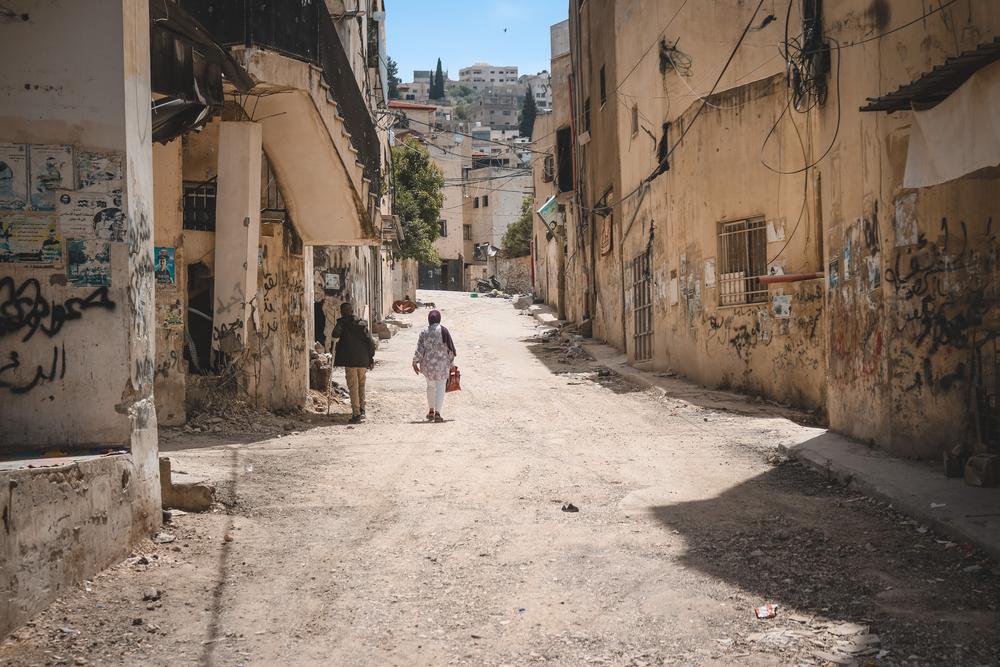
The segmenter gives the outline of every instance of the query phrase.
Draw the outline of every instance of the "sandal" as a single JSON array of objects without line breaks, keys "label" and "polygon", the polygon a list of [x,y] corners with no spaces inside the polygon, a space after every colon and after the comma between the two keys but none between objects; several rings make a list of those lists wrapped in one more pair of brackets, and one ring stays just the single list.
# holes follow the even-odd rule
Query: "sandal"
[{"label": "sandal", "polygon": [[441,414],[437,412],[434,413],[433,421],[436,423],[441,423],[445,422],[445,420]]},{"label": "sandal", "polygon": [[435,412],[432,408],[425,417],[426,421],[431,422],[435,420]]}]

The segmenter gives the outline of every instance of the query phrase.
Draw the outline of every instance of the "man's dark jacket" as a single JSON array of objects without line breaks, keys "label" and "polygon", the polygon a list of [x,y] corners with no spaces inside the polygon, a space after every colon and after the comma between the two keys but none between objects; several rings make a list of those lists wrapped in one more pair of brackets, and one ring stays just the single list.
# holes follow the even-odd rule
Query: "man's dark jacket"
[{"label": "man's dark jacket", "polygon": [[369,332],[367,322],[351,315],[351,317],[340,317],[337,321],[332,335],[337,341],[334,362],[335,366],[359,368],[367,368],[373,363],[376,344]]}]

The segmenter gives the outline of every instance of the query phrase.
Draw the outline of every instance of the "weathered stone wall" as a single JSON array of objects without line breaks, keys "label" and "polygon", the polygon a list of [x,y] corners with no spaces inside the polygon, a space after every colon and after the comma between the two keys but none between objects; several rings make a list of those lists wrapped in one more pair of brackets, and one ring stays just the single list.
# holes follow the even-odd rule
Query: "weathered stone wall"
[{"label": "weathered stone wall", "polygon": [[147,3],[103,0],[85,3],[54,3],[37,0],[12,0],[3,7],[18,19],[4,20],[0,42],[0,139],[7,155],[25,145],[29,161],[14,164],[25,185],[24,194],[6,197],[1,215],[7,260],[0,267],[0,360],[0,453],[36,456],[45,450],[120,449],[127,454],[86,459],[50,469],[25,469],[9,463],[0,474],[2,529],[0,540],[0,634],[6,633],[56,596],[64,586],[94,573],[128,552],[134,542],[160,524],[156,420],[153,402],[154,357],[153,206]]}]

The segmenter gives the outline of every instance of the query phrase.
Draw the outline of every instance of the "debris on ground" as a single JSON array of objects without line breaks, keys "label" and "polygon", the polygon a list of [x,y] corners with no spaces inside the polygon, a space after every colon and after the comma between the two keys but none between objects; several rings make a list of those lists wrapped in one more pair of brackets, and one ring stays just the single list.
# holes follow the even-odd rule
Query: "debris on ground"
[{"label": "debris on ground", "polygon": [[333,369],[333,357],[330,353],[324,352],[320,344],[316,343],[315,348],[310,351],[309,380],[309,385],[310,389],[322,392],[327,391],[330,385]]},{"label": "debris on ground", "polygon": [[566,503],[562,505],[561,511],[571,513],[579,512],[580,511],[578,507],[571,503]]},{"label": "debris on ground", "polygon": [[755,608],[755,614],[758,619],[769,619],[777,616],[778,605],[776,604],[769,603]]}]

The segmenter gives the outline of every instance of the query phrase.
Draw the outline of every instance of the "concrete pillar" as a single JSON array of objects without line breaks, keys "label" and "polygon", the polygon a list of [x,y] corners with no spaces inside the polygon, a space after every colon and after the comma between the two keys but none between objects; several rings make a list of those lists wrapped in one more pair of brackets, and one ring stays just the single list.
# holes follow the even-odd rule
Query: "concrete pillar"
[{"label": "concrete pillar", "polygon": [[213,334],[212,341],[213,350],[233,354],[243,349],[247,342],[247,325],[253,306],[252,299],[257,292],[257,262],[260,228],[262,125],[250,122],[222,122],[219,131],[218,175],[217,186],[214,294]]},{"label": "concrete pillar", "polygon": [[[154,405],[153,224],[148,5],[146,0],[90,0],[86,2],[53,2],[49,0],[4,0],[0,28],[0,143],[22,181],[13,187],[30,194],[20,206],[7,191],[0,212],[4,241],[14,240],[22,252],[0,267],[0,454],[101,449],[127,450],[127,454],[71,461],[48,460],[48,468],[0,471],[5,532],[0,540],[0,636],[46,604],[70,582],[88,576],[128,553],[132,543],[160,524],[155,410]],[[104,226],[88,225],[86,214],[99,207]]]}]

